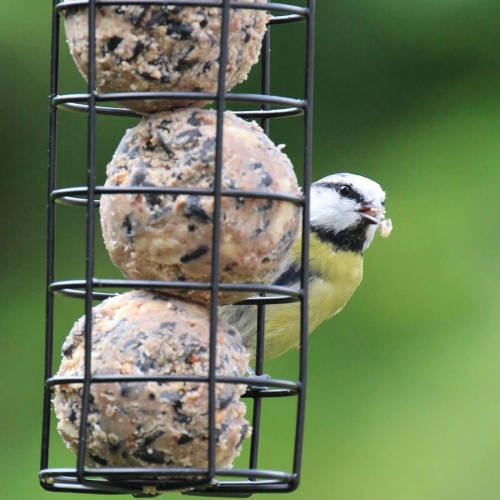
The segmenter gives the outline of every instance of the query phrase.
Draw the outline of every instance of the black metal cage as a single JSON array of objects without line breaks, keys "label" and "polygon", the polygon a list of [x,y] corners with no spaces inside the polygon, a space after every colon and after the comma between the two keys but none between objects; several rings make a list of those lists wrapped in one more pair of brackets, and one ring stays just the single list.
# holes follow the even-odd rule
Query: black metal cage
[{"label": "black metal cage", "polygon": [[[276,3],[252,3],[223,0],[204,1],[200,0],[85,0],[61,2],[53,0],[50,97],[46,318],[45,375],[40,483],[48,491],[152,496],[144,486],[154,486],[158,492],[177,490],[193,495],[246,497],[254,493],[293,491],[298,485],[300,476],[304,421],[307,356],[307,330],[309,199],[311,167],[314,0],[307,0],[304,6]],[[95,30],[96,9],[112,5],[162,5],[219,7],[221,17],[221,30],[218,89],[216,93],[196,92],[131,92],[104,94],[96,93]],[[208,466],[204,468],[158,467],[154,468],[90,467],[85,466],[88,415],[92,385],[107,382],[164,382],[173,380],[188,381],[195,380],[208,385]],[[195,194],[214,197],[212,279],[209,283],[171,281],[148,281],[97,278],[94,274],[96,213],[101,194],[118,193]],[[96,129],[97,114],[136,117],[135,112],[111,106],[107,103],[151,98],[166,99],[214,100],[217,112],[214,189],[137,187],[121,188],[106,188],[96,183],[96,149],[99,139]],[[209,369],[206,378],[179,374],[157,376],[91,375],[92,317],[93,302],[109,297],[118,289],[147,289],[153,287],[167,289],[202,289],[211,291]],[[264,198],[295,203],[302,207],[302,264],[300,289],[274,285],[219,283],[220,216],[222,196]],[[263,340],[265,332],[265,310],[275,304],[299,301],[301,335],[298,380],[222,377],[216,375],[217,294],[223,290],[255,292],[256,296],[243,302],[257,307],[257,350],[255,371],[257,375],[263,374]],[[303,196],[292,196],[277,192],[233,190],[222,189],[221,179],[223,130],[223,113],[231,102],[245,108],[236,112],[240,117],[258,120],[265,133],[269,133],[270,121],[294,116],[301,120]],[[264,9],[272,13],[260,57],[261,77],[261,93],[248,94],[224,91],[228,51],[228,24],[230,9]],[[217,469],[215,461],[215,385],[219,382],[248,385],[243,397],[253,402],[251,414],[252,434],[247,468]],[[89,51],[88,93],[59,95],[59,69],[60,17],[67,9],[88,6]],[[57,294],[85,302],[85,360],[83,377],[66,378],[54,376],[54,351],[58,349],[54,339]],[[293,398],[296,402],[294,414],[282,419],[295,419],[292,470],[259,469],[259,455],[262,405],[271,398]],[[297,76],[304,80],[303,95],[298,98],[271,95],[271,40],[273,25],[305,23],[305,63],[296,68]],[[53,433],[51,399],[56,384],[83,384],[82,409],[75,467],[52,468],[51,437]],[[85,186],[62,187],[57,185],[56,172],[69,167],[58,164],[58,115],[62,110],[86,114],[87,120],[87,182]],[[56,213],[60,210],[85,210],[87,231],[80,242],[85,248],[85,274],[79,279],[55,280]],[[296,53],[289,53],[290,63],[295,64]]]}]

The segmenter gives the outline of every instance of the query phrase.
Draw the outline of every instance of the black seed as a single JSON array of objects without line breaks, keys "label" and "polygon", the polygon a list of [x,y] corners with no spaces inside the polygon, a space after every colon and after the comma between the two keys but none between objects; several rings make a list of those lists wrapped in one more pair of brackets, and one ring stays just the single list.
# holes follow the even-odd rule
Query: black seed
[{"label": "black seed", "polygon": [[272,184],[273,180],[272,176],[268,173],[266,172],[262,172],[261,174],[260,185],[264,187],[266,187]]},{"label": "black seed", "polygon": [[[164,73],[162,73],[160,78],[159,81],[160,82],[165,84],[170,83],[171,79],[169,78],[168,74]],[[159,62],[158,64],[160,64]]]},{"label": "black seed", "polygon": [[63,346],[62,355],[68,357],[72,357],[72,355],[74,351],[76,348],[76,344],[73,342],[72,341],[69,345],[65,346]]},{"label": "black seed", "polygon": [[229,427],[227,423],[220,425],[220,428],[216,429],[216,441],[218,442],[222,434],[227,431],[228,427]]},{"label": "black seed", "polygon": [[130,215],[126,215],[124,222],[122,224],[122,230],[124,230],[130,242],[133,243],[134,239],[134,233]]},{"label": "black seed", "polygon": [[117,46],[121,43],[123,39],[122,37],[114,36],[108,40],[107,45],[108,50],[112,52],[113,51],[115,50]]},{"label": "black seed", "polygon": [[165,329],[172,330],[177,326],[177,322],[175,321],[169,321],[167,322],[162,322],[160,325],[160,329]]},{"label": "black seed", "polygon": [[163,25],[167,24],[169,20],[169,16],[167,11],[161,10],[160,10],[153,13],[148,21],[145,26],[146,29],[150,29],[156,25]]},{"label": "black seed", "polygon": [[291,243],[292,233],[291,231],[287,231],[281,238],[277,245],[277,247],[278,249],[288,245]]},{"label": "black seed", "polygon": [[255,238],[265,230],[270,224],[270,219],[266,219],[263,224],[262,227],[256,229],[251,233],[250,237],[253,239]]},{"label": "black seed", "polygon": [[240,439],[236,446],[236,448],[239,448],[246,437],[249,427],[247,424],[242,426],[240,435]]},{"label": "black seed", "polygon": [[75,410],[73,409],[75,408],[71,408],[68,417],[68,421],[71,423],[75,423],[77,419],[77,415]]},{"label": "black seed", "polygon": [[123,385],[121,388],[120,393],[121,397],[123,397],[125,398],[129,396],[131,391],[131,390],[130,386],[126,385]]},{"label": "black seed", "polygon": [[138,26],[142,21],[150,8],[151,7],[147,6],[142,9],[137,15],[133,15],[129,16],[130,21],[131,23],[134,27],[138,27]]},{"label": "black seed", "polygon": [[164,129],[167,129],[168,131],[168,126],[172,124],[173,121],[172,120],[164,119],[160,122],[159,126]]},{"label": "black seed", "polygon": [[[159,194],[152,193],[148,193],[144,195],[146,200],[146,203],[152,208],[156,207],[160,205],[163,197],[163,195]],[[143,184],[144,187],[157,187],[153,185],[153,184],[145,182]]]},{"label": "black seed", "polygon": [[259,206],[257,209],[258,212],[260,212],[272,209],[273,205],[273,200],[267,199],[264,204],[259,205]]},{"label": "black seed", "polygon": [[175,411],[177,411],[182,408],[182,394],[181,394],[177,392],[167,392],[161,394],[161,398],[170,401],[173,405]]},{"label": "black seed", "polygon": [[177,443],[178,444],[180,445],[188,443],[194,440],[194,438],[187,434],[183,434],[178,438]]},{"label": "black seed", "polygon": [[150,73],[144,72],[142,72],[138,74],[145,80],[150,82],[154,82],[157,81],[157,78],[153,77]]},{"label": "black seed", "polygon": [[163,464],[165,455],[163,451],[157,450],[152,450],[149,448],[141,448],[134,452],[133,456],[139,459],[149,463],[159,464]]},{"label": "black seed", "polygon": [[223,182],[228,189],[234,189],[236,186],[234,181],[232,177],[226,175],[226,176],[223,177]]},{"label": "black seed", "polygon": [[165,434],[163,430],[156,430],[158,431],[152,433],[143,440],[143,443],[141,447],[146,447],[153,443],[153,442],[157,440]]},{"label": "black seed", "polygon": [[173,38],[180,40],[188,40],[191,36],[193,29],[191,25],[183,23],[170,23],[167,28],[167,34]]},{"label": "black seed", "polygon": [[208,24],[208,20],[206,18],[199,22],[201,28],[203,28]]},{"label": "black seed", "polygon": [[105,466],[108,464],[108,461],[105,459],[97,455],[89,453],[89,458],[100,465]]},{"label": "black seed", "polygon": [[176,67],[176,70],[180,72],[186,71],[190,69],[200,62],[196,59],[189,60],[183,59],[181,60],[180,60]]},{"label": "black seed", "polygon": [[195,231],[196,227],[195,225],[188,225],[188,230],[191,232]]},{"label": "black seed", "polygon": [[140,41],[138,41],[135,46],[134,49],[132,56],[130,59],[125,59],[126,62],[130,62],[136,59],[142,52],[145,48],[145,44]]},{"label": "black seed", "polygon": [[123,346],[121,350],[121,352],[124,352],[130,349],[138,349],[142,344],[143,343],[134,338],[127,341]]},{"label": "black seed", "polygon": [[118,452],[120,448],[120,443],[108,443],[108,449],[111,453],[115,454],[118,453]]},{"label": "black seed", "polygon": [[127,323],[127,318],[122,318],[114,324],[108,331],[108,335],[112,332],[116,338],[116,336],[121,336],[122,334],[122,329]]},{"label": "black seed", "polygon": [[185,142],[189,143],[202,136],[201,132],[197,128],[193,128],[193,129],[188,130],[178,135],[176,138],[177,141],[184,140],[185,138]]},{"label": "black seed", "polygon": [[145,180],[148,178],[148,174],[145,169],[141,168],[141,169],[136,171],[132,177],[132,181],[131,182],[132,186],[147,186],[152,185]]},{"label": "black seed", "polygon": [[234,400],[234,389],[229,395],[223,398],[219,398],[219,402],[218,400],[219,405],[219,409],[222,410],[228,407],[230,403]]},{"label": "black seed", "polygon": [[255,239],[259,234],[263,232],[263,229],[261,228],[257,228],[251,233],[250,237],[251,239]]},{"label": "black seed", "polygon": [[171,206],[165,206],[160,208],[160,207],[156,208],[150,220],[153,223],[158,221],[164,219],[165,216],[169,215],[172,211],[173,210]]},{"label": "black seed", "polygon": [[188,120],[187,123],[195,127],[200,125],[201,123],[201,122],[197,116],[197,114],[195,113],[193,113]]},{"label": "black seed", "polygon": [[[206,162],[214,155],[215,151],[215,139],[213,138],[207,138],[201,147],[200,152],[200,157],[201,161],[205,163]],[[233,186],[229,186],[234,188],[234,183]]]},{"label": "black seed", "polygon": [[157,361],[150,358],[144,355],[144,360],[138,363],[138,367],[145,373],[147,373],[152,369],[156,369],[158,364]]},{"label": "black seed", "polygon": [[146,46],[141,42],[137,42],[134,48],[134,52],[132,55],[132,59],[137,59],[137,58],[141,52],[145,49]]},{"label": "black seed", "polygon": [[253,167],[256,171],[257,169],[261,169],[263,168],[263,164],[261,162],[257,162],[253,164]]},{"label": "black seed", "polygon": [[184,424],[188,424],[192,421],[192,417],[188,415],[181,412],[177,412],[177,419],[178,423]]},{"label": "black seed", "polygon": [[148,400],[153,401],[157,398],[156,397],[155,394],[151,393],[148,396]]},{"label": "black seed", "polygon": [[195,196],[189,196],[187,201],[186,214],[187,218],[193,221],[203,223],[207,223],[211,221],[210,217],[209,217],[205,211],[201,206],[200,199]]},{"label": "black seed", "polygon": [[196,250],[183,256],[180,260],[182,263],[186,263],[201,257],[209,252],[209,246],[207,245],[200,245]]},{"label": "black seed", "polygon": [[175,156],[175,154],[170,147],[168,147],[166,143],[164,141],[160,133],[158,133],[157,136],[158,141],[162,149],[166,152],[169,157],[171,157]]}]

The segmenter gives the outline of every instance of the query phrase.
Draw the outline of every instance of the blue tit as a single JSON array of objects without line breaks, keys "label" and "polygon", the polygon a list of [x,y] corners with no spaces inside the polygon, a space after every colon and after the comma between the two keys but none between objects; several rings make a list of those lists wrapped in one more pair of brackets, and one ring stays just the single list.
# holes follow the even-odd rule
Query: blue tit
[{"label": "blue tit", "polygon": [[[363,254],[373,240],[378,226],[383,237],[388,236],[392,228],[390,220],[385,218],[385,193],[379,184],[365,177],[348,173],[336,173],[311,184],[310,211],[309,314],[309,334],[323,322],[342,310],[362,280],[363,270]],[[300,341],[300,302],[266,306],[265,315],[264,359],[274,358],[299,345]],[[257,307],[253,305],[234,305],[220,307],[220,314],[241,333],[245,345],[253,358],[256,350]],[[301,237],[293,245],[289,259],[284,264],[283,271],[273,284],[300,288],[301,256]]]}]

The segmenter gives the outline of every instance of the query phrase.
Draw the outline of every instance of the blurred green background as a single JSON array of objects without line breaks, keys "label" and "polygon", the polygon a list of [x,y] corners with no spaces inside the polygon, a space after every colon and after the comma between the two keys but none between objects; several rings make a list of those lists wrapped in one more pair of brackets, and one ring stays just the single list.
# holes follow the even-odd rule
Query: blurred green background
[{"label": "blurred green background", "polygon": [[[317,10],[314,136],[314,179],[339,170],[360,173],[379,181],[388,193],[388,215],[396,226],[389,240],[377,238],[366,255],[364,282],[344,311],[315,332],[310,341],[310,364],[302,483],[291,499],[498,500],[500,488],[499,303],[500,281],[500,233],[496,219],[500,182],[500,3],[496,0],[382,0],[318,1]],[[43,378],[47,135],[51,1],[0,2],[0,125],[2,154],[0,276],[1,366],[0,487],[3,498],[23,499],[71,498],[68,494],[45,493],[38,485]],[[272,32],[273,92],[300,97],[303,26],[276,26]],[[80,185],[85,181],[85,116],[63,111],[60,115],[59,186]],[[61,280],[83,276],[83,213],[66,207],[58,212],[57,277]],[[291,467],[290,443],[294,420],[293,403],[264,406],[265,431],[270,436],[262,445],[262,467]],[[132,119],[98,118],[100,182],[104,168],[125,129],[136,122]],[[271,123],[271,135],[276,143],[289,143],[286,150],[300,171],[300,120],[287,119]],[[56,350],[83,309],[81,302],[58,298]],[[73,66],[62,36],[61,92],[84,91],[85,85]],[[291,353],[266,365],[268,373],[287,378],[296,376],[297,353]],[[73,457],[54,437],[55,466],[74,466]],[[116,276],[98,239],[97,275]],[[255,77],[238,90],[252,89]]]}]

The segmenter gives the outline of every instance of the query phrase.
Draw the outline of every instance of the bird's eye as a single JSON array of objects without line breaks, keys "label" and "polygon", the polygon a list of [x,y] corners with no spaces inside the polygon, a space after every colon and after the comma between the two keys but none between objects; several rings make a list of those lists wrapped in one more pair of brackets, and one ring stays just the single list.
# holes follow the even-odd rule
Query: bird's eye
[{"label": "bird's eye", "polygon": [[353,190],[351,186],[347,185],[341,185],[339,189],[339,194],[344,197],[351,197],[353,193]]}]

